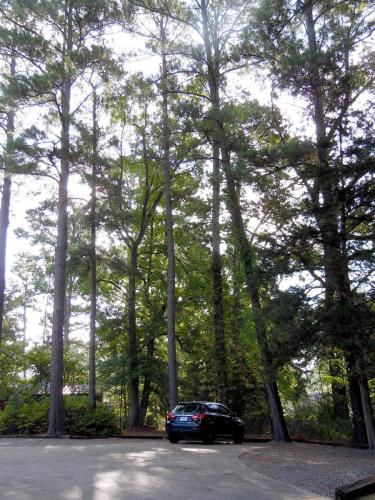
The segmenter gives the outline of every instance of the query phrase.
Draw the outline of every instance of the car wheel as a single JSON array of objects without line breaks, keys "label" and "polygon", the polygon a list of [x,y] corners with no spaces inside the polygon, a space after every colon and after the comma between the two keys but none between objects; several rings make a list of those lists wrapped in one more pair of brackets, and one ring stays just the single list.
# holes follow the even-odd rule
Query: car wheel
[{"label": "car wheel", "polygon": [[208,428],[203,435],[203,443],[206,444],[213,444],[216,438],[216,432],[214,428]]},{"label": "car wheel", "polygon": [[233,436],[233,440],[235,444],[242,444],[244,439],[244,433],[240,431]]},{"label": "car wheel", "polygon": [[171,432],[168,436],[168,438],[170,442],[171,443],[176,444],[178,443],[180,439],[179,438],[176,434],[172,433]]}]

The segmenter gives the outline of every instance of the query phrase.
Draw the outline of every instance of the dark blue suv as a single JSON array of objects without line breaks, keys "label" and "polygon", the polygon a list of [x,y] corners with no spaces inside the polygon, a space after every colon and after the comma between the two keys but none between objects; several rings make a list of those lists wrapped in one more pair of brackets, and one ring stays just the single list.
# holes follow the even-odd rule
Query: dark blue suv
[{"label": "dark blue suv", "polygon": [[202,439],[205,444],[212,444],[218,436],[231,437],[236,444],[242,444],[244,437],[244,425],[243,421],[239,419],[235,413],[230,411],[226,406],[220,403],[212,402],[191,402],[181,402],[171,411],[167,413],[166,420],[166,430],[170,443],[176,443],[183,438],[187,439],[196,438]]}]

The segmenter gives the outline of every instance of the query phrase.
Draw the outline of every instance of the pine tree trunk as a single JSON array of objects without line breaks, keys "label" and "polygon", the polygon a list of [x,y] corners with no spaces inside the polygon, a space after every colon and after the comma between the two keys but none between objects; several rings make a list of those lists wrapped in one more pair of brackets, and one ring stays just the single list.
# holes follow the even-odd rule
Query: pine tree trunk
[{"label": "pine tree trunk", "polygon": [[96,186],[98,147],[97,101],[96,91],[94,88],[93,95],[93,141],[92,148],[93,155],[91,177],[90,223],[90,332],[89,355],[89,393],[90,409],[96,409],[96,323],[97,301],[97,283],[96,240],[96,203],[97,199],[96,190]]},{"label": "pine tree trunk", "polygon": [[265,323],[259,295],[259,291],[254,263],[253,251],[247,236],[242,216],[241,209],[231,168],[229,154],[226,149],[222,149],[222,162],[227,185],[227,200],[228,210],[231,216],[233,230],[244,267],[246,287],[250,298],[255,327],[260,350],[265,382],[268,404],[271,420],[274,439],[278,441],[290,441],[290,437],[288,431],[283,413],[277,386],[276,378],[271,356],[268,345]]},{"label": "pine tree trunk", "polygon": [[[6,256],[7,246],[7,235],[9,223],[9,218],[12,180],[11,179],[11,174],[8,170],[7,165],[7,161],[4,161],[4,177],[0,213],[0,349],[3,338],[3,329],[5,293]],[[6,155],[12,155],[12,145],[14,138],[15,122],[15,113],[13,109],[10,109],[7,114],[6,143]],[[16,72],[16,62],[13,56],[10,63],[10,77],[14,77]]]},{"label": "pine tree trunk", "polygon": [[244,313],[241,298],[241,290],[242,282],[239,278],[240,276],[239,271],[241,264],[236,247],[233,250],[233,259],[231,268],[232,274],[232,284],[233,288],[232,297],[232,326],[231,331],[232,335],[231,360],[232,358],[230,383],[231,405],[233,410],[242,415],[246,403],[244,398],[243,381],[243,369],[246,364],[245,360],[246,354],[241,347],[241,332],[244,331]]},{"label": "pine tree trunk", "polygon": [[243,308],[241,303],[240,284],[237,275],[237,253],[234,249],[233,260],[233,265],[232,276],[233,282],[232,305],[232,337],[234,346],[237,351],[239,351],[240,345],[240,335],[243,328],[244,323],[243,312]]},{"label": "pine tree trunk", "polygon": [[214,320],[215,349],[219,400],[224,402],[225,400],[228,382],[227,379],[227,365],[225,343],[224,320],[223,298],[222,285],[222,262],[220,248],[220,225],[219,221],[220,213],[220,154],[219,146],[214,142],[212,147],[213,155],[212,190],[212,270],[213,274]]},{"label": "pine tree trunk", "polygon": [[170,158],[170,133],[169,122],[168,99],[168,74],[166,54],[166,38],[165,27],[162,20],[161,27],[162,51],[162,123],[163,145],[163,167],[165,200],[167,249],[168,257],[167,290],[168,288],[167,311],[168,360],[169,386],[169,400],[170,408],[174,408],[178,402],[178,390],[177,367],[175,327],[175,259],[174,238],[173,215],[171,185]]},{"label": "pine tree trunk", "polygon": [[[222,262],[220,248],[220,188],[221,184],[220,163],[220,146],[216,136],[212,142],[213,165],[212,176],[212,257],[213,291],[213,312],[216,366],[219,399],[224,402],[228,384],[227,361],[225,342],[224,313],[222,283]],[[218,42],[210,31],[206,0],[200,0],[200,10],[202,22],[204,47],[205,49],[207,69],[207,79],[209,88],[211,105],[214,116],[212,122],[213,130],[218,129],[218,123],[215,118],[220,111],[220,72],[219,51]]]},{"label": "pine tree trunk", "polygon": [[[140,426],[144,426],[152,388],[152,371],[155,349],[155,337],[154,337],[148,339],[147,343],[146,364],[144,378],[143,388],[140,405]],[[152,216],[150,223],[150,242],[146,281],[145,286],[145,301],[146,307],[150,310],[152,310],[151,297],[150,298],[151,286],[151,280],[153,265],[154,241],[154,220]],[[155,334],[152,330],[151,335]],[[143,155],[146,159],[146,154]]]},{"label": "pine tree trunk", "polygon": [[375,441],[374,420],[372,408],[369,388],[368,381],[366,376],[360,376],[358,380],[359,384],[362,406],[365,424],[367,436],[367,442],[369,449],[374,450],[375,448]]},{"label": "pine tree trunk", "polygon": [[129,328],[128,332],[129,336],[129,345],[128,350],[130,375],[130,413],[129,426],[134,427],[139,425],[139,377],[138,354],[137,340],[136,321],[136,280],[138,253],[138,248],[134,243],[131,249],[129,271],[128,309],[128,316]]},{"label": "pine tree trunk", "polygon": [[364,422],[366,431],[367,442],[368,448],[374,450],[375,448],[375,441],[374,420],[369,387],[365,369],[364,368],[364,364],[358,356],[351,359],[355,359],[354,368],[359,389]]},{"label": "pine tree trunk", "polygon": [[349,383],[349,391],[352,413],[353,431],[353,442],[359,444],[368,444],[366,428],[363,411],[358,376],[356,373],[354,360],[352,354],[347,354],[346,357],[347,370]]},{"label": "pine tree trunk", "polygon": [[153,361],[155,349],[155,338],[150,338],[147,343],[146,366],[146,370],[144,378],[143,388],[141,400],[140,404],[139,417],[139,425],[143,427],[145,423],[145,419],[149,403],[152,385],[152,373],[151,369]]},{"label": "pine tree trunk", "polygon": [[[46,293],[46,297],[44,306],[43,323],[43,331],[42,344],[44,347],[47,343],[47,339],[48,321],[48,310],[49,302],[50,298],[48,293]],[[50,276],[48,279],[48,291],[50,287]]]},{"label": "pine tree trunk", "polygon": [[69,150],[66,149],[68,138],[66,129],[64,132],[64,147],[62,144],[62,151],[61,170],[59,186],[58,219],[58,232],[55,255],[54,292],[53,315],[52,344],[51,371],[50,404],[48,435],[56,437],[63,435],[65,431],[63,394],[63,384],[64,366],[63,361],[64,343],[63,338],[65,303],[65,288],[66,282],[65,278],[66,270],[67,240],[67,187],[69,171],[69,162],[67,156]]},{"label": "pine tree trunk", "polygon": [[64,343],[64,347],[65,351],[69,351],[70,347],[70,326],[72,310],[72,305],[73,283],[73,277],[69,276],[67,279],[67,287],[65,300],[64,317],[64,326],[63,331]]},{"label": "pine tree trunk", "polygon": [[70,121],[71,79],[68,73],[67,60],[72,49],[72,14],[70,1],[66,0],[66,31],[64,35],[64,41],[63,64],[65,68],[65,73],[61,90],[61,168],[59,182],[58,205],[57,238],[55,253],[54,292],[52,337],[51,372],[50,397],[49,425],[48,434],[57,438],[65,433],[65,423],[63,393],[64,373],[64,340],[63,336],[66,288],[66,267],[67,255],[68,215],[67,211],[68,203],[68,184],[70,161]]},{"label": "pine tree trunk", "polygon": [[[28,282],[27,277],[26,277],[24,293],[23,302],[23,346],[22,350],[23,352],[23,356],[27,355],[26,354],[27,334],[27,317],[28,301],[29,297]],[[23,378],[25,379],[27,378],[26,367],[25,368],[23,374]]]}]

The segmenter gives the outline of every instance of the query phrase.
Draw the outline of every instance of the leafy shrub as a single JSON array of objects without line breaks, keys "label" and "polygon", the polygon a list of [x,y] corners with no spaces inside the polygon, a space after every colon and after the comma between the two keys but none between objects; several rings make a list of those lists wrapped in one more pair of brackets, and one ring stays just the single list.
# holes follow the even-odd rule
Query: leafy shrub
[{"label": "leafy shrub", "polygon": [[18,422],[18,428],[20,433],[37,434],[42,433],[46,433],[48,429],[48,417],[49,401],[46,397],[39,401],[33,400],[21,405],[17,418]]},{"label": "leafy shrub", "polygon": [[26,392],[15,392],[10,397],[4,409],[0,414],[0,434],[29,434],[46,433],[48,428],[48,414],[49,400],[47,397],[37,400],[30,394]]},{"label": "leafy shrub", "polygon": [[321,441],[330,441],[345,442],[350,441],[352,434],[352,425],[349,420],[339,419],[324,421],[320,420],[320,421],[310,419],[302,420],[290,419],[288,421],[288,427],[291,434],[294,438],[309,439]]},{"label": "leafy shrub", "polygon": [[313,439],[323,441],[349,441],[352,436],[352,422],[348,419],[333,418],[331,409],[324,400],[321,401],[307,402],[294,409],[294,415],[287,416],[288,427],[291,434],[295,438]]},{"label": "leafy shrub", "polygon": [[105,404],[98,402],[95,410],[91,410],[89,407],[89,401],[87,397],[77,397],[69,396],[65,398],[65,415],[66,433],[74,435],[97,436],[106,436],[115,435],[117,428],[115,415],[111,408]]},{"label": "leafy shrub", "polygon": [[[4,409],[0,414],[0,434],[35,434],[46,433],[48,429],[49,396],[45,396],[40,399],[36,399],[32,394],[25,392],[16,392],[11,395]],[[116,420],[113,411],[106,405],[102,403],[97,403],[97,407],[94,411],[89,408],[89,402],[87,397],[73,396],[66,396],[65,403],[66,434],[90,436],[108,436],[116,434]]]}]

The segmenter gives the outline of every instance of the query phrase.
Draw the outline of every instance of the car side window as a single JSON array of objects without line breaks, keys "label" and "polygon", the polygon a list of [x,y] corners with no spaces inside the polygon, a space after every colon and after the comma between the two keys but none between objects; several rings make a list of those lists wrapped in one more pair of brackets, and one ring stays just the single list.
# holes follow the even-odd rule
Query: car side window
[{"label": "car side window", "polygon": [[220,405],[218,409],[218,413],[219,413],[226,416],[230,416],[230,414],[229,410],[225,407],[221,405]]},{"label": "car side window", "polygon": [[227,416],[230,416],[230,411],[224,406],[220,404],[212,404],[208,405],[208,411],[212,413],[215,413]]},{"label": "car side window", "polygon": [[208,411],[211,413],[218,413],[218,409],[219,405],[215,404],[211,404],[207,405],[208,407]]}]

